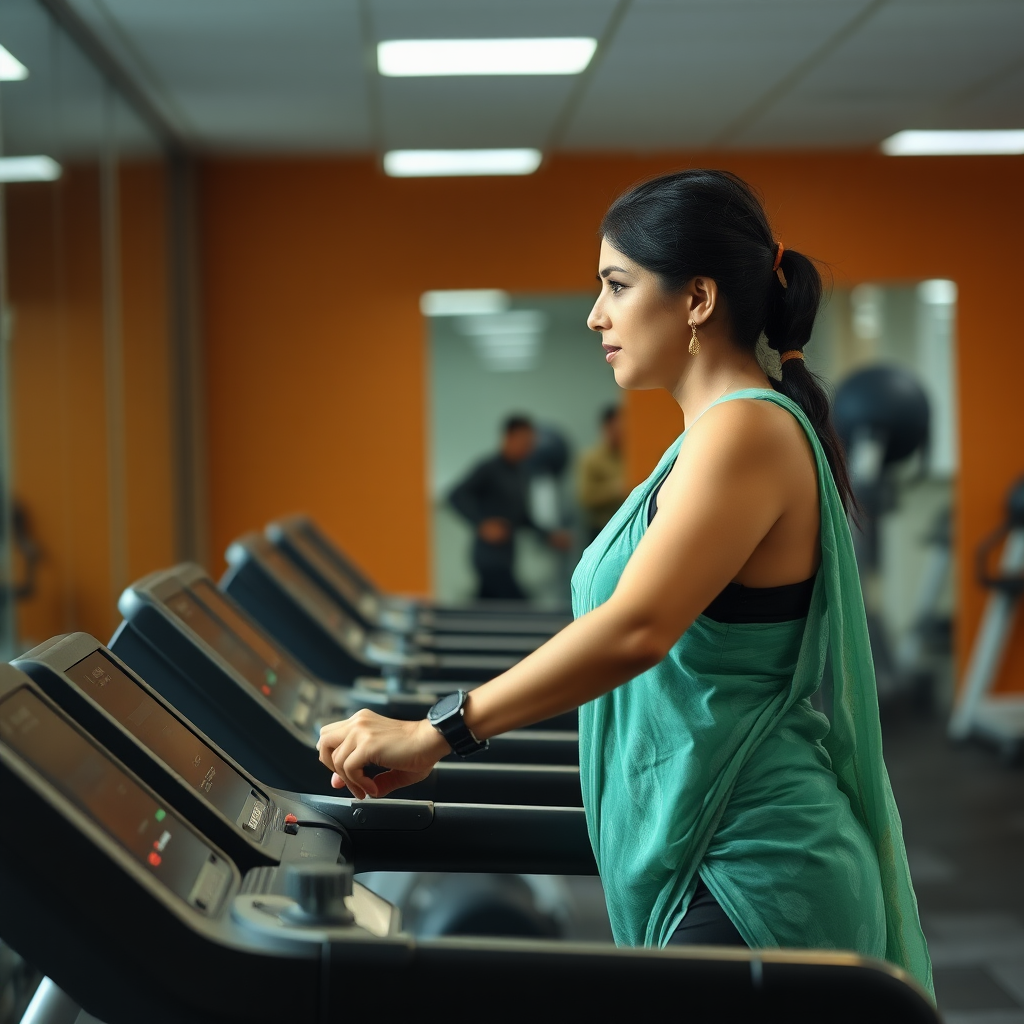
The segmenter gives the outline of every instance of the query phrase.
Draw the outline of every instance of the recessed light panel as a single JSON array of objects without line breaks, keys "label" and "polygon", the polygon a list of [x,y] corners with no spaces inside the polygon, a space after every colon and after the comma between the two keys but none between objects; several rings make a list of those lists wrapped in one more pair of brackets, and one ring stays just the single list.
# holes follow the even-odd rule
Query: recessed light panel
[{"label": "recessed light panel", "polygon": [[882,152],[891,156],[939,155],[1007,155],[1024,154],[1024,130],[904,130],[892,135],[881,143]]},{"label": "recessed light panel", "polygon": [[452,316],[487,315],[506,312],[512,302],[507,292],[497,289],[473,289],[471,290],[445,290],[429,291],[421,294],[420,305],[422,314],[429,317]]},{"label": "recessed light panel", "polygon": [[380,74],[388,77],[534,75],[569,75],[581,73],[588,64],[597,46],[596,39],[583,37],[564,38],[474,39],[401,40],[384,41],[378,44],[378,67]]},{"label": "recessed light panel", "polygon": [[30,156],[6,157],[0,158],[0,181],[5,183],[35,181],[50,181],[58,179],[62,172],[61,166],[54,160],[47,156]]},{"label": "recessed light panel", "polygon": [[19,61],[4,47],[0,45],[0,81],[12,81],[21,80],[27,78],[29,73],[27,68]]},{"label": "recessed light panel", "polygon": [[490,175],[525,175],[533,173],[541,162],[541,152],[535,149],[460,149],[456,150],[394,150],[385,154],[383,164],[386,174],[393,177],[469,176]]}]

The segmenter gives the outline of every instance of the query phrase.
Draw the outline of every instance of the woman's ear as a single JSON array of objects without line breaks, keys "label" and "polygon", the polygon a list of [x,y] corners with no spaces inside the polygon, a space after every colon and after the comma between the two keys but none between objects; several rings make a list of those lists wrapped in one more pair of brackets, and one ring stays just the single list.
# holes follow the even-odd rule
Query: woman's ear
[{"label": "woman's ear", "polygon": [[688,283],[687,288],[691,300],[690,309],[690,315],[695,322],[699,326],[711,318],[716,308],[718,295],[717,283],[712,278],[699,276],[694,278]]}]

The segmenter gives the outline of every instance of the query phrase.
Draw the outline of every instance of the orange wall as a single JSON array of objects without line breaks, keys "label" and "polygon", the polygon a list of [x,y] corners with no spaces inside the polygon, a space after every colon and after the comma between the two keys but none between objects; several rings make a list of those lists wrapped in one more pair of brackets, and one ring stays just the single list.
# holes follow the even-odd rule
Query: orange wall
[{"label": "orange wall", "polygon": [[[972,581],[971,555],[979,538],[997,523],[1008,482],[1024,471],[1024,408],[1017,393],[1024,369],[1018,310],[1024,253],[1015,236],[1024,220],[1023,158],[888,159],[873,154],[731,154],[651,157],[560,156],[527,178],[386,180],[369,161],[336,159],[246,159],[209,161],[203,172],[202,232],[208,387],[211,534],[214,558],[234,536],[288,510],[307,509],[388,588],[424,591],[430,580],[424,431],[427,424],[424,328],[416,306],[420,292],[433,288],[501,287],[513,291],[577,291],[593,288],[600,214],[620,190],[642,176],[681,166],[703,164],[731,168],[760,188],[783,242],[831,263],[837,283],[951,277],[960,285],[960,367],[962,470],[958,487],[957,561],[960,574],[960,652],[976,627],[984,597]],[[663,396],[629,395],[632,474],[639,478],[680,428],[679,415]],[[1010,651],[1008,675],[1024,679],[1024,637]]]},{"label": "orange wall", "polygon": [[[11,350],[13,491],[25,508],[43,553],[35,596],[18,605],[18,631],[23,639],[39,641],[59,633],[82,628],[106,641],[116,625],[115,582],[111,579],[106,440],[100,182],[97,166],[71,166],[57,183],[9,185],[5,194],[7,275],[15,325]],[[123,166],[120,176],[121,315],[125,373],[127,566],[131,578],[166,565],[172,561],[170,423],[167,393],[167,330],[164,181],[159,164]]]}]

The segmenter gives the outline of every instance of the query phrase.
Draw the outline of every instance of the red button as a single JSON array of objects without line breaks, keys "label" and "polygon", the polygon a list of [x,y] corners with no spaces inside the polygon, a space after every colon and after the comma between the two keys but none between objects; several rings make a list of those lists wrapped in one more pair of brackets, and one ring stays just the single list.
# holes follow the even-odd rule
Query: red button
[{"label": "red button", "polygon": [[271,694],[271,688],[265,684],[260,687],[262,691],[265,695],[270,696]]},{"label": "red button", "polygon": [[159,866],[161,864],[162,860],[161,856],[155,852],[151,852],[148,856],[148,860],[151,865],[155,867]]},{"label": "red button", "polygon": [[286,824],[296,824],[298,821],[298,817],[291,813],[286,815],[284,820]]}]

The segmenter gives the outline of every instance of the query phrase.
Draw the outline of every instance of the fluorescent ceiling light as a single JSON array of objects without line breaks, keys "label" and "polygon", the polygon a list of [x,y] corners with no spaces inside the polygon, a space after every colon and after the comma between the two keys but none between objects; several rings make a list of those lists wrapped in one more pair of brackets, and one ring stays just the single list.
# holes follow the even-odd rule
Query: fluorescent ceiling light
[{"label": "fluorescent ceiling light", "polygon": [[473,290],[449,290],[429,291],[422,294],[420,301],[421,314],[428,317],[482,315],[504,313],[510,307],[510,296],[506,292],[496,289],[475,289]]},{"label": "fluorescent ceiling light", "polygon": [[4,47],[0,45],[0,81],[11,81],[22,80],[28,77],[28,68],[19,61]]},{"label": "fluorescent ceiling light", "polygon": [[48,156],[39,155],[35,156],[5,157],[0,158],[0,182],[52,181],[57,179],[61,176],[62,168],[57,162]]},{"label": "fluorescent ceiling light", "polygon": [[517,335],[542,333],[548,323],[548,316],[541,310],[516,310],[492,315],[469,316],[457,323],[460,332],[469,335]]},{"label": "fluorescent ceiling light", "polygon": [[597,46],[596,39],[583,37],[563,38],[393,40],[378,43],[378,69],[381,75],[390,77],[484,75],[565,75],[578,74],[586,68]]},{"label": "fluorescent ceiling light", "polygon": [[468,176],[485,175],[524,175],[533,173],[541,163],[541,151],[534,149],[460,149],[456,150],[394,150],[385,154],[383,162],[386,174],[393,177]]},{"label": "fluorescent ceiling light", "polygon": [[465,316],[456,323],[460,332],[469,336],[472,345],[485,367],[494,372],[524,372],[534,369],[538,363],[548,317],[544,312],[537,310],[515,310],[497,314]]},{"label": "fluorescent ceiling light", "polygon": [[928,305],[952,305],[956,302],[958,290],[955,281],[944,279],[931,279],[920,282],[917,290],[920,301]]},{"label": "fluorescent ceiling light", "polygon": [[937,155],[1003,155],[1024,154],[1024,130],[904,130],[892,135],[881,143],[882,152],[891,156]]}]

